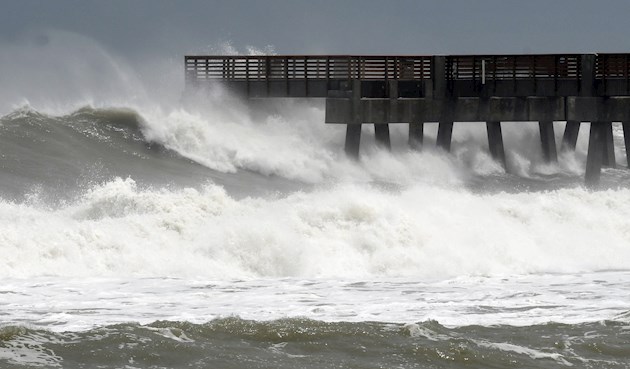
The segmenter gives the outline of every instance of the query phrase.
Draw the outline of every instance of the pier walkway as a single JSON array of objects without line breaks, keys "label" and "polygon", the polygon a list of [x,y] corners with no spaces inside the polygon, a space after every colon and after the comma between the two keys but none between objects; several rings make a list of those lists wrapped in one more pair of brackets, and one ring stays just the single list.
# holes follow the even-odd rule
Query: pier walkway
[{"label": "pier walkway", "polygon": [[[553,121],[567,121],[561,145],[562,150],[575,150],[581,122],[591,122],[585,180],[588,186],[595,186],[599,181],[602,166],[616,167],[611,122],[622,122],[626,147],[630,147],[630,54],[550,54],[546,55],[453,55],[446,56],[322,55],[209,56],[207,55],[185,56],[186,88],[200,87],[213,82],[219,82],[231,91],[249,98],[298,97],[326,99],[326,123],[347,124],[345,151],[350,156],[358,158],[362,124],[373,124],[377,142],[390,148],[389,123],[409,123],[409,146],[414,149],[421,149],[424,139],[424,122],[438,122],[437,146],[449,152],[454,122],[486,122],[490,154],[505,166],[505,156],[500,122],[539,121],[541,148],[547,161],[558,160]],[[630,163],[630,151],[626,148],[626,157]]]}]

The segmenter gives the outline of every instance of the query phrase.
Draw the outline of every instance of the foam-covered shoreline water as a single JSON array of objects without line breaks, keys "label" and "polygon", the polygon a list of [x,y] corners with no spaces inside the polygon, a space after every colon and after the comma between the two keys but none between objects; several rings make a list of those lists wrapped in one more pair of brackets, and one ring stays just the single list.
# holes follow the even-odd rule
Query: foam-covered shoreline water
[{"label": "foam-covered shoreline water", "polygon": [[450,367],[526,365],[532,367],[625,368],[629,353],[627,346],[630,305],[627,287],[629,272],[609,271],[574,275],[558,274],[491,277],[460,277],[444,281],[423,282],[413,279],[346,280],[342,279],[297,279],[215,280],[156,278],[39,278],[2,280],[0,308],[3,312],[3,322],[0,326],[0,363],[9,367],[81,367],[97,365],[104,367],[152,367],[158,359],[161,365],[240,368],[244,361],[254,361],[265,367],[315,367],[350,364],[362,368],[395,365],[412,368],[420,364]]},{"label": "foam-covered shoreline water", "polygon": [[630,280],[630,271],[604,271],[595,273],[480,276],[464,276],[440,280],[421,280],[417,278],[338,278],[334,279],[262,278],[243,280],[189,278],[94,278],[39,277],[26,279],[4,278],[2,291],[4,298],[0,304],[5,321],[22,322],[31,327],[47,329],[57,332],[76,332],[117,324],[134,323],[146,325],[158,321],[186,321],[196,324],[232,317],[257,321],[302,318],[327,322],[377,322],[403,324],[428,321],[435,321],[446,327],[487,326],[528,326],[552,323],[577,324],[611,321],[630,323],[630,292],[625,287]]}]

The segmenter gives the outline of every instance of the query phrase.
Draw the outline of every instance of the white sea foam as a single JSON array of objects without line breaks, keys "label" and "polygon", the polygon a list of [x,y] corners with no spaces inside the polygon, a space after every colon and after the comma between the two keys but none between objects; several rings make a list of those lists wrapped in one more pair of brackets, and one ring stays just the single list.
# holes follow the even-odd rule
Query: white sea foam
[{"label": "white sea foam", "polygon": [[476,341],[476,344],[480,346],[485,347],[497,349],[504,351],[527,355],[533,359],[550,359],[555,361],[559,364],[570,367],[574,365],[567,361],[563,355],[559,353],[549,353],[517,345],[511,344],[506,342],[496,343],[484,341]]},{"label": "white sea foam", "polygon": [[139,189],[133,180],[118,179],[92,189],[74,203],[54,209],[35,204],[0,202],[0,251],[4,255],[0,263],[3,276],[24,277],[48,275],[67,276],[202,276],[216,278],[286,277],[344,277],[415,276],[425,278],[443,278],[461,275],[491,275],[509,273],[575,272],[630,268],[630,235],[627,224],[630,214],[630,189],[591,192],[581,189],[565,189],[546,193],[474,194],[463,190],[420,185],[392,191],[365,184],[341,184],[279,197],[233,199],[219,186],[209,185],[202,189],[162,190]]},{"label": "white sea foam", "polygon": [[[214,319],[234,316],[259,321],[298,317],[326,321],[348,321],[353,322],[376,321],[404,324],[410,335],[438,341],[450,338],[416,323],[432,320],[448,327],[476,325],[490,326],[495,325],[527,326],[554,322],[572,324],[610,320],[630,311],[629,273],[617,271],[579,274],[544,274],[524,276],[462,277],[438,281],[422,281],[415,278],[375,278],[371,280],[283,278],[279,279],[261,278],[247,281],[241,280],[149,278],[78,278],[43,277],[24,279],[2,279],[2,300],[3,324],[22,324],[27,321],[33,328],[43,327],[55,331],[77,331],[114,324],[133,322],[148,324],[158,320],[182,321],[204,323]],[[186,340],[179,332],[165,330],[161,333],[171,339]]]},{"label": "white sea foam", "polygon": [[16,366],[50,368],[58,368],[62,367],[62,358],[58,356],[51,350],[45,348],[44,343],[52,343],[56,341],[51,335],[36,332],[32,332],[25,335],[21,335],[16,339],[8,340],[4,340],[1,348],[0,346],[0,359]]}]

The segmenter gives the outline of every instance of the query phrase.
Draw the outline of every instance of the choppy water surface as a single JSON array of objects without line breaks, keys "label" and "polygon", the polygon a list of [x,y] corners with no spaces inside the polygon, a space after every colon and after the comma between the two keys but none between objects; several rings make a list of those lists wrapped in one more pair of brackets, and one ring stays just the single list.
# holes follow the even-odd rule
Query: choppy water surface
[{"label": "choppy water surface", "polygon": [[399,279],[380,281],[359,281],[272,279],[241,281],[162,279],[105,279],[79,280],[52,278],[6,281],[2,291],[3,320],[13,322],[0,328],[0,358],[11,367],[39,365],[50,367],[123,367],[241,367],[246,363],[255,367],[447,367],[627,367],[630,333],[630,292],[627,288],[630,273],[610,271],[580,275],[543,275],[508,277],[470,277],[428,282]]},{"label": "choppy water surface", "polygon": [[551,324],[523,327],[495,326],[491,327],[471,326],[448,329],[433,321],[406,325],[387,323],[365,322],[358,323],[322,322],[304,319],[287,319],[265,322],[226,318],[203,324],[162,321],[148,325],[126,324],[102,327],[79,333],[56,333],[22,327],[5,327],[0,329],[3,347],[0,356],[8,367],[34,366],[87,368],[94,367],[201,367],[241,368],[245,366],[256,368],[311,368],[334,367],[365,368],[486,368],[490,367],[519,368],[577,367],[582,368],[627,368],[628,344],[629,335],[626,324],[615,322],[587,323],[576,325]]}]

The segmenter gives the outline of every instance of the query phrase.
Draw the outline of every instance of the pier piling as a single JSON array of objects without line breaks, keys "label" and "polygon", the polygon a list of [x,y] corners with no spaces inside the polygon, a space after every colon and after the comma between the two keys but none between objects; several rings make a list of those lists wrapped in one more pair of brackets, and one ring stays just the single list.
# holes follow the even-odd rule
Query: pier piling
[{"label": "pier piling", "polygon": [[539,121],[539,128],[542,148],[544,160],[548,163],[553,162],[557,162],[557,152],[555,138],[555,134],[554,130],[553,121]]},{"label": "pier piling", "polygon": [[630,168],[630,121],[623,121],[622,124],[623,131],[626,156],[627,162],[627,167]]},{"label": "pier piling", "polygon": [[374,124],[375,135],[376,143],[380,146],[388,150],[391,150],[391,146],[389,126],[386,122],[381,124]]},{"label": "pier piling", "polygon": [[497,121],[486,121],[488,141],[489,150],[493,159],[501,163],[503,167],[507,172],[507,168],[505,154],[502,136],[501,122]]},{"label": "pier piling", "polygon": [[603,124],[604,136],[604,147],[602,163],[604,167],[612,168],[616,168],[616,163],[614,149],[614,144],[612,126],[612,122],[606,122]]},{"label": "pier piling", "polygon": [[424,123],[420,122],[421,123],[409,123],[409,136],[408,143],[410,148],[414,150],[421,150],[423,144],[424,136]]},{"label": "pier piling", "polygon": [[453,124],[453,122],[447,122],[443,121],[438,123],[438,131],[436,141],[436,146],[442,149],[447,152],[450,152],[451,147]]},{"label": "pier piling", "polygon": [[585,184],[591,188],[596,187],[599,182],[605,147],[606,123],[604,122],[591,122],[586,168],[585,177]]},{"label": "pier piling", "polygon": [[359,155],[362,126],[361,124],[347,124],[346,136],[345,145],[345,152],[347,156],[353,159],[358,159]]},{"label": "pier piling", "polygon": [[582,122],[576,121],[567,121],[564,132],[562,143],[562,150],[575,150],[579,133],[579,129]]}]

